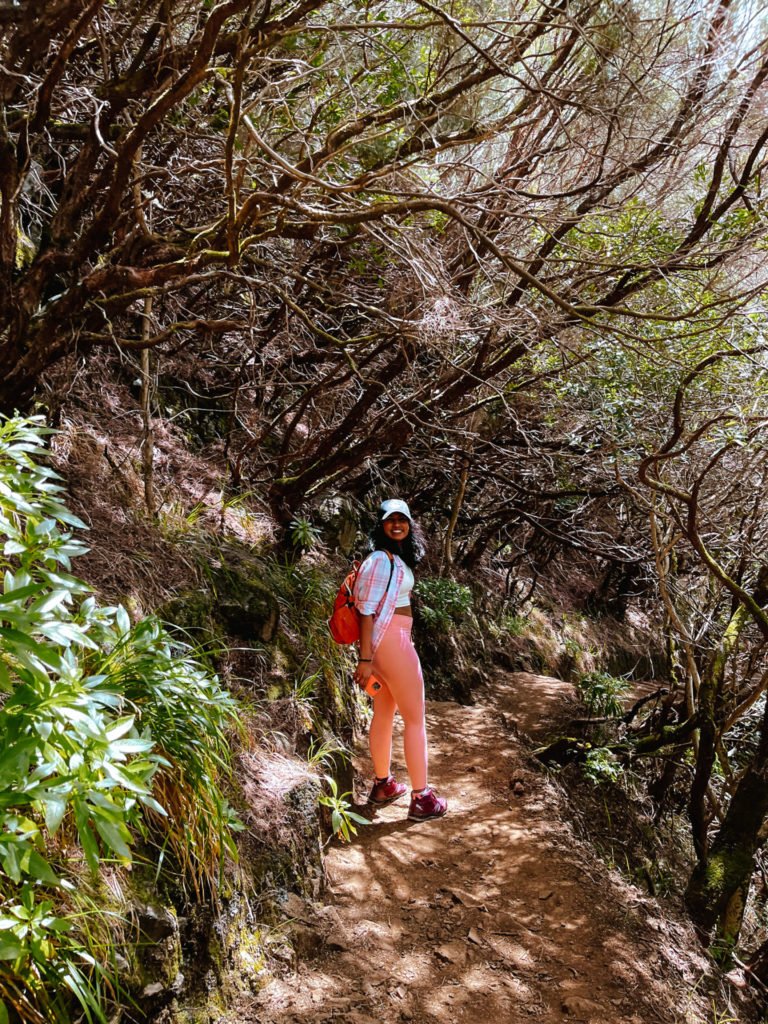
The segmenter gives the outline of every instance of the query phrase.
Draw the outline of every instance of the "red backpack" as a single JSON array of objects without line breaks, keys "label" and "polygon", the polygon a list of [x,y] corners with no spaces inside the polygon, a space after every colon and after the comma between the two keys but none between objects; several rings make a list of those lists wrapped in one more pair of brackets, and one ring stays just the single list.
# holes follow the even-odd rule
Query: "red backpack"
[{"label": "red backpack", "polygon": [[[335,599],[332,614],[328,621],[328,626],[332,637],[335,642],[342,645],[349,645],[360,640],[360,617],[354,602],[354,590],[360,565],[360,561],[356,561],[342,583]],[[391,583],[394,564],[394,557],[387,551],[390,562],[390,575],[387,587],[387,592]]]}]

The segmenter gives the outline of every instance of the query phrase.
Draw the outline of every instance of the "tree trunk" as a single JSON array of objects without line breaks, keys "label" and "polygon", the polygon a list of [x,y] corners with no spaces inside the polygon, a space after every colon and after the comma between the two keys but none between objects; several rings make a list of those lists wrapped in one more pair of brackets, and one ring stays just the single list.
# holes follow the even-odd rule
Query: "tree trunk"
[{"label": "tree trunk", "polygon": [[[152,394],[151,355],[149,349],[142,349],[141,354],[141,399],[143,430],[142,435],[142,462],[145,504],[148,515],[153,519],[156,514],[157,508],[154,489],[154,433],[152,425]],[[150,335],[150,319],[153,300],[151,295],[144,300],[144,320],[142,329],[144,340]]]},{"label": "tree trunk", "polygon": [[453,535],[464,500],[469,474],[469,457],[465,456],[463,460],[458,489],[454,498],[450,519],[446,532],[444,544],[442,570],[443,574],[449,571],[453,565]]},{"label": "tree trunk", "polygon": [[699,733],[695,773],[690,795],[689,810],[694,845],[700,866],[706,866],[708,855],[708,837],[707,798],[723,721],[718,721],[719,711],[718,704],[727,662],[749,617],[749,611],[743,606],[739,606],[732,616],[724,632],[722,641],[701,681],[698,694]]},{"label": "tree trunk", "polygon": [[755,864],[755,855],[764,841],[762,827],[768,813],[768,702],[766,702],[760,744],[753,763],[741,780],[732,799],[726,815],[705,861],[699,863],[692,873],[685,895],[685,902],[695,923],[703,935],[709,936],[716,927],[716,937],[724,945],[733,946],[737,940],[741,926],[746,898]]}]

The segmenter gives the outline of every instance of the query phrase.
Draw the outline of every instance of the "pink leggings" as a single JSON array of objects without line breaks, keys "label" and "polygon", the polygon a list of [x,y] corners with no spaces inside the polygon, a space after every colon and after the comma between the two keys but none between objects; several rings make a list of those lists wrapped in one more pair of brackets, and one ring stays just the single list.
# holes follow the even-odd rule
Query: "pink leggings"
[{"label": "pink leggings", "polygon": [[419,658],[411,640],[412,618],[402,615],[394,614],[373,657],[372,667],[376,676],[385,684],[373,700],[373,715],[369,736],[370,749],[375,773],[380,779],[389,775],[390,768],[394,714],[399,709],[404,725],[404,752],[412,789],[419,790],[426,786],[428,761],[425,716],[424,684]]}]

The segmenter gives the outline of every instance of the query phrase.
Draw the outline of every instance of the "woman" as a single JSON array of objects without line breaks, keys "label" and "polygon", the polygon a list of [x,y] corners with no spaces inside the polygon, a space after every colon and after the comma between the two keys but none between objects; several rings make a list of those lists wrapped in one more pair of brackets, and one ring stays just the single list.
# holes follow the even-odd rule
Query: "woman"
[{"label": "woman", "polygon": [[412,617],[410,594],[414,584],[413,570],[423,554],[423,543],[405,501],[390,498],[381,504],[372,538],[374,551],[359,568],[354,596],[361,623],[360,656],[353,678],[363,689],[374,674],[384,685],[373,697],[373,714],[369,737],[370,749],[376,777],[369,798],[374,805],[384,806],[404,796],[407,786],[396,781],[390,770],[394,713],[399,710],[404,723],[404,753],[412,787],[408,819],[418,821],[440,817],[447,812],[447,801],[437,796],[428,783],[428,764],[423,677],[419,660],[411,639]]}]

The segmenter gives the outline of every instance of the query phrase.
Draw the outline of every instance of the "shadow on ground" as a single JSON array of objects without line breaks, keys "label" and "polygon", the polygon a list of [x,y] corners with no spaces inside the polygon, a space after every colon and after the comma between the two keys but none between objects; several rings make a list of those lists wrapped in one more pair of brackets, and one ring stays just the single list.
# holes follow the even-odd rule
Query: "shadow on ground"
[{"label": "shadow on ground", "polygon": [[[502,678],[491,702],[470,707],[434,702],[428,708],[433,781],[450,802],[449,814],[441,821],[406,823],[407,800],[378,812],[352,845],[334,847],[328,855],[329,906],[317,909],[296,900],[290,914],[319,938],[315,950],[292,974],[276,979],[243,1009],[243,1019],[268,1024],[305,1024],[415,1021],[432,1024],[517,1022],[613,1024],[697,1024],[707,1016],[695,987],[707,968],[689,929],[662,921],[654,901],[608,870],[572,833],[559,814],[560,797],[514,733],[518,728],[536,737],[557,705],[573,692],[569,684],[524,672]],[[523,792],[515,797],[514,783],[521,782]]]}]

